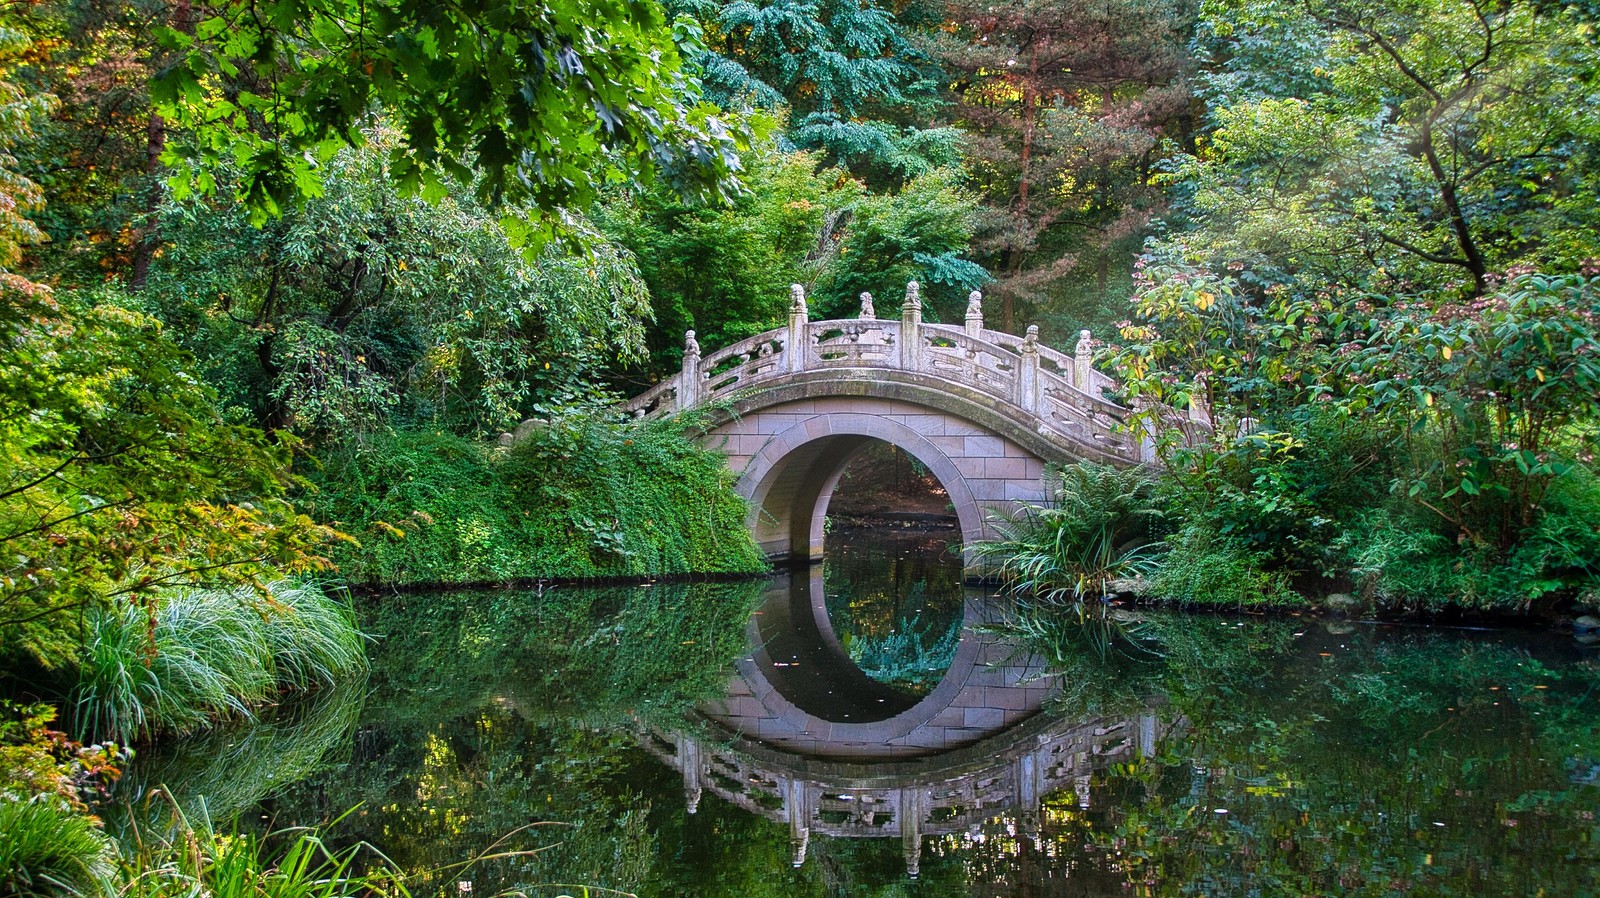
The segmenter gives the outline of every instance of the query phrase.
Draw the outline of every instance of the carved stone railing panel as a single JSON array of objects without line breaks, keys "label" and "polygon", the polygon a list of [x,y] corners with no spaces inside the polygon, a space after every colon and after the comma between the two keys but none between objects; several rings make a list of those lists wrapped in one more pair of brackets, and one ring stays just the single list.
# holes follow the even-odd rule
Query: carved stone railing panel
[{"label": "carved stone railing panel", "polygon": [[786,346],[784,330],[774,330],[747,339],[714,353],[700,361],[697,371],[706,388],[700,395],[700,401],[716,399],[741,389],[786,373]]},{"label": "carved stone railing panel", "polygon": [[1092,368],[1092,339],[1082,331],[1074,355],[1059,352],[1038,342],[1036,327],[1022,338],[982,327],[981,296],[971,296],[964,326],[923,323],[917,285],[910,284],[900,319],[877,319],[869,297],[863,296],[863,318],[807,321],[803,290],[793,287],[788,325],[743,340],[702,358],[693,332],[687,333],[683,369],[677,376],[628,402],[625,408],[639,417],[671,413],[808,372],[845,369],[896,370],[947,382],[994,398],[996,407],[1017,409],[1019,422],[1048,438],[1052,436],[1095,447],[1131,461],[1141,461],[1141,442],[1119,429],[1130,411],[1104,398],[1115,381]]},{"label": "carved stone railing panel", "polygon": [[961,329],[942,325],[923,325],[921,330],[924,347],[920,357],[923,372],[944,376],[956,382],[981,388],[1008,397],[1014,394],[1018,369],[1021,359],[1018,353],[1007,351],[994,343],[968,334]]},{"label": "carved stone railing panel", "polygon": [[846,319],[814,322],[808,323],[806,368],[896,367],[899,359],[899,323],[892,321]]}]

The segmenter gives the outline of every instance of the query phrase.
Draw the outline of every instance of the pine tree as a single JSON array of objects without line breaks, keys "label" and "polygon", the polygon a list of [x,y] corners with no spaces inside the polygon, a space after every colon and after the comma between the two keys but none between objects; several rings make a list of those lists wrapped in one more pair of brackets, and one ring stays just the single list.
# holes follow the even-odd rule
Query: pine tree
[{"label": "pine tree", "polygon": [[749,105],[770,109],[789,108],[788,139],[798,147],[820,151],[824,163],[841,165],[877,184],[898,184],[933,168],[956,163],[956,131],[946,128],[922,129],[938,91],[938,74],[932,60],[914,47],[905,27],[887,7],[871,0],[689,0],[676,8],[703,23],[707,51],[698,59],[707,96],[727,108]]},{"label": "pine tree", "polygon": [[1000,301],[1001,325],[1014,329],[1020,312],[1046,312],[1045,303],[1068,277],[1089,275],[1098,294],[1105,292],[1116,248],[1131,249],[1159,207],[1160,195],[1149,183],[1153,167],[1188,106],[1182,49],[1190,15],[1182,0],[1026,0],[1002,5],[954,0],[939,48],[960,110],[960,123],[972,133],[966,143],[970,176],[983,194],[990,214],[976,244],[998,279],[989,292]]}]

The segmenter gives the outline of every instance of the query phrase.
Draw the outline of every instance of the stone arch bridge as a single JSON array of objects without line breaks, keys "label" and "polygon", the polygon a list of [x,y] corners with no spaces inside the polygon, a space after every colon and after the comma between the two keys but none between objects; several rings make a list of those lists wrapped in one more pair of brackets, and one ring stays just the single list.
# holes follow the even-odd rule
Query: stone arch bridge
[{"label": "stone arch bridge", "polygon": [[851,459],[875,439],[897,446],[929,469],[948,492],[967,548],[989,535],[988,518],[1021,502],[1043,500],[1042,474],[1046,463],[1090,460],[1126,464],[1150,461],[1150,446],[1123,427],[1129,411],[1102,396],[1112,379],[1091,367],[1089,332],[1084,330],[1072,357],[1039,344],[1035,325],[1023,338],[984,328],[980,293],[972,293],[963,326],[924,323],[917,283],[911,282],[898,319],[877,319],[870,294],[863,294],[861,315],[854,319],[810,321],[802,287],[794,285],[787,324],[702,357],[693,331],[688,332],[681,373],[631,400],[625,407],[640,418],[702,407],[712,416],[708,444],[723,450],[738,479],[738,490],[752,505],[751,531],[771,559],[796,561],[820,558],[827,505]]}]

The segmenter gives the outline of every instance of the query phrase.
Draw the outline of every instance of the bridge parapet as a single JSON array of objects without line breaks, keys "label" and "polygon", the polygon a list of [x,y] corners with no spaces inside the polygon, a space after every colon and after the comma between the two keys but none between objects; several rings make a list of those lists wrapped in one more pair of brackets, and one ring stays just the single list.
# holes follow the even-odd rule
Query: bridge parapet
[{"label": "bridge parapet", "polygon": [[810,321],[802,288],[793,286],[788,325],[746,339],[702,357],[693,330],[687,333],[683,367],[679,374],[631,400],[624,408],[639,417],[673,413],[799,378],[847,370],[895,372],[974,391],[1020,414],[1040,436],[1096,445],[1109,455],[1131,462],[1148,461],[1142,442],[1124,430],[1129,410],[1103,397],[1116,381],[1092,367],[1090,332],[1082,331],[1073,356],[1040,344],[1035,326],[1021,337],[983,327],[980,293],[972,292],[963,326],[923,323],[918,284],[911,282],[898,320],[876,318],[871,295],[863,294],[860,318]]}]

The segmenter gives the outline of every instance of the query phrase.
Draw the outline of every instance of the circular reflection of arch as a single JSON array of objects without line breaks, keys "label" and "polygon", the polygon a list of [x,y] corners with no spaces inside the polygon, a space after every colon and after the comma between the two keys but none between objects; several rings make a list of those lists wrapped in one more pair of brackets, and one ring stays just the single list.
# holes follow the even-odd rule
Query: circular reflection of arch
[{"label": "circular reflection of arch", "polygon": [[760,546],[770,555],[804,560],[822,557],[827,506],[851,460],[873,440],[881,441],[901,449],[929,470],[945,489],[958,517],[965,552],[984,537],[984,521],[976,496],[956,463],[927,437],[903,423],[881,415],[839,412],[805,419],[771,437],[745,467],[736,487],[752,504],[751,530]]},{"label": "circular reflection of arch", "polygon": [[923,698],[905,695],[867,678],[842,648],[827,613],[822,565],[775,577],[765,602],[746,627],[752,653],[740,660],[727,697],[702,709],[706,716],[723,727],[770,746],[822,758],[863,760],[906,758],[946,751],[987,738],[1035,715],[1057,688],[1053,679],[1045,677],[1044,662],[1002,634],[981,625],[997,622],[1002,610],[975,591],[964,602],[962,636],[944,678]]}]

